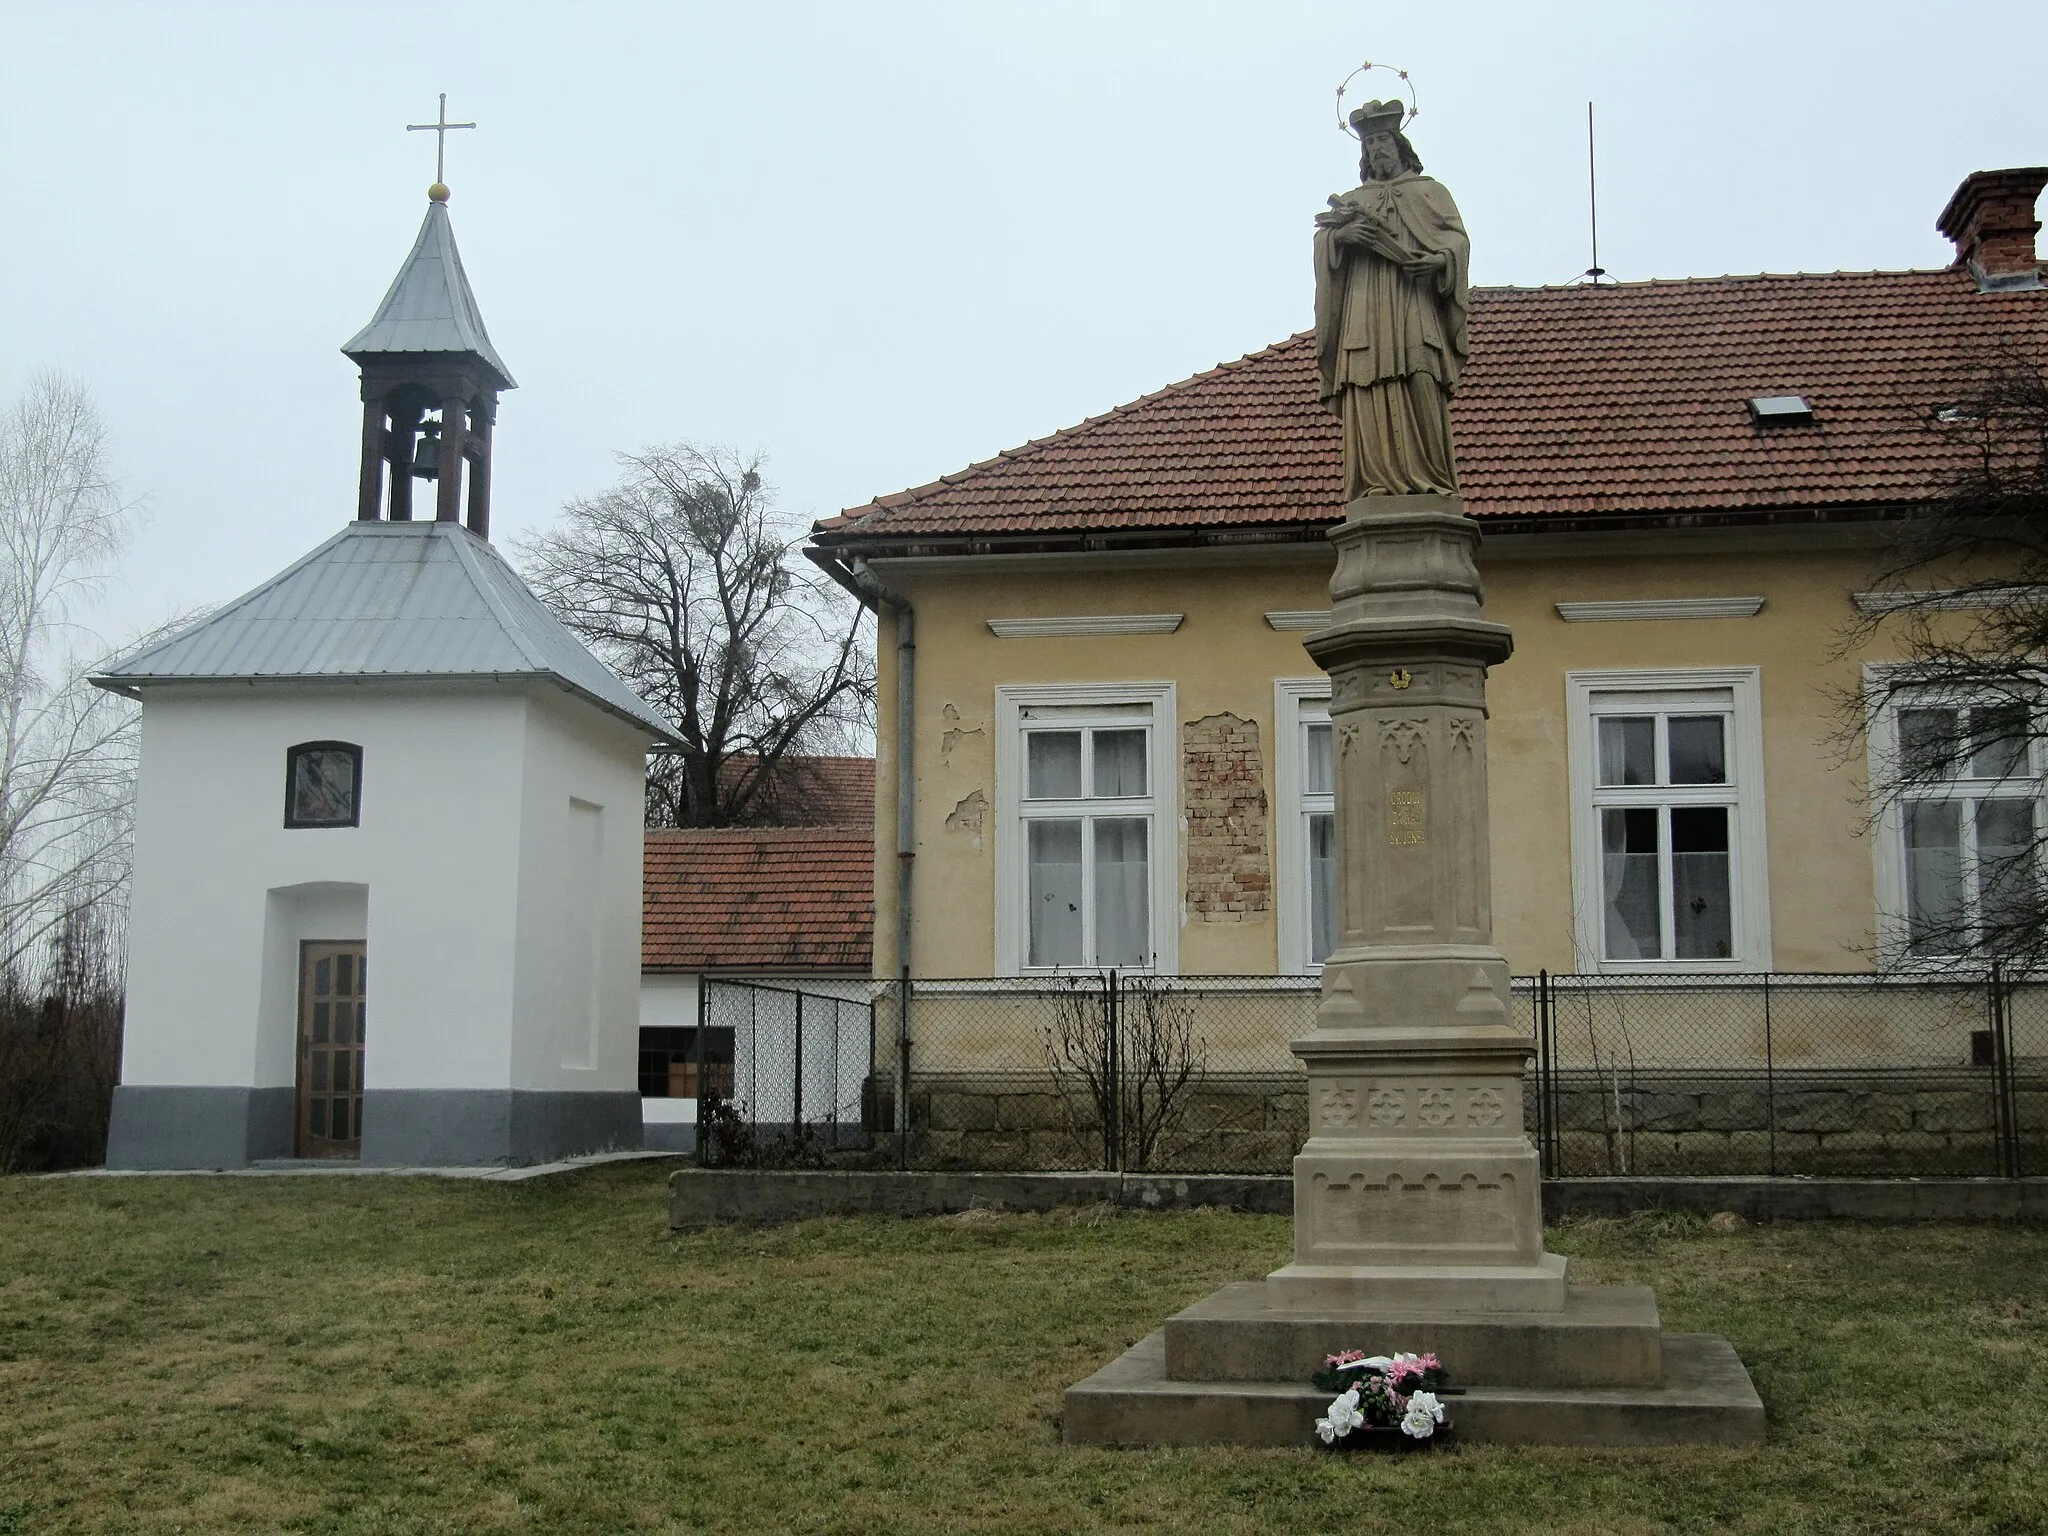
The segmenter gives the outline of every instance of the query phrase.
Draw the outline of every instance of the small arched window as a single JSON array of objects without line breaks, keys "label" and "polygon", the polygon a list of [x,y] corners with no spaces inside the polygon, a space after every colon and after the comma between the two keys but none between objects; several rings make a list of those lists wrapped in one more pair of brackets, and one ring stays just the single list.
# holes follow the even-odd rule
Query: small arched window
[{"label": "small arched window", "polygon": [[327,741],[306,743],[290,747],[287,756],[287,793],[284,824],[288,828],[352,827],[359,824],[362,748],[350,743]]}]

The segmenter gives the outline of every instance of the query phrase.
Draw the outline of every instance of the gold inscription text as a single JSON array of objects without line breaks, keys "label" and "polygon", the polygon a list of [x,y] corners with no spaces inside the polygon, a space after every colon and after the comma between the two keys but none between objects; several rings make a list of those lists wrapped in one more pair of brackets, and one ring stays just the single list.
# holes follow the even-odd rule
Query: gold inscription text
[{"label": "gold inscription text", "polygon": [[1394,846],[1420,845],[1426,841],[1423,791],[1414,789],[1398,789],[1388,792],[1388,843]]}]

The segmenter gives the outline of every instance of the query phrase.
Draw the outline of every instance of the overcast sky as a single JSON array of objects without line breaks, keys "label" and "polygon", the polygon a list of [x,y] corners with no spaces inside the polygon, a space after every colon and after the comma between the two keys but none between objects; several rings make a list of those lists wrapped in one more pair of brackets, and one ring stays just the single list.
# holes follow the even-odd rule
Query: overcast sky
[{"label": "overcast sky", "polygon": [[1355,148],[1334,129],[1334,86],[1367,56],[1409,69],[1423,107],[1410,136],[1464,210],[1479,284],[1564,283],[1588,265],[1584,105],[1598,108],[1601,263],[1619,278],[1946,265],[1932,219],[1967,171],[2048,162],[2048,5],[1847,4],[1114,3],[594,4],[0,0],[0,402],[38,368],[60,368],[90,385],[111,424],[119,468],[149,517],[98,617],[109,638],[254,586],[344,524],[353,513],[359,421],[355,371],[336,349],[368,318],[415,236],[433,169],[433,135],[405,133],[448,91],[450,117],[481,125],[448,138],[454,229],[494,342],[521,384],[501,408],[493,502],[501,545],[613,476],[613,452],[682,437],[765,449],[786,507],[809,518],[945,474],[1309,325],[1309,218],[1355,178]]}]

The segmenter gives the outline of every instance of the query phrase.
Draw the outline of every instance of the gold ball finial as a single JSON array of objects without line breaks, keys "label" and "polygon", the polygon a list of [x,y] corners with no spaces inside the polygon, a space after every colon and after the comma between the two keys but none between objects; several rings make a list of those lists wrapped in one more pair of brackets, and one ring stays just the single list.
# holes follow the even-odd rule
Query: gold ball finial
[{"label": "gold ball finial", "polygon": [[444,204],[450,199],[450,188],[445,184],[438,181],[430,185],[427,194],[431,203]]}]

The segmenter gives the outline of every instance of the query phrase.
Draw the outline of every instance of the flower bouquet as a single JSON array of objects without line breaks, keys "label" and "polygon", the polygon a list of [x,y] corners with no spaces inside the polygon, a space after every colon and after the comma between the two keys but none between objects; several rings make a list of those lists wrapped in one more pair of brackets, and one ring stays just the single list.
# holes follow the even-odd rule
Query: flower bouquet
[{"label": "flower bouquet", "polygon": [[1325,1367],[1312,1378],[1317,1388],[1338,1393],[1325,1415],[1315,1423],[1316,1434],[1323,1445],[1335,1449],[1374,1446],[1387,1449],[1417,1450],[1448,1436],[1452,1428],[1439,1397],[1455,1394],[1435,1354],[1366,1355],[1361,1351],[1344,1351],[1326,1357]]}]

